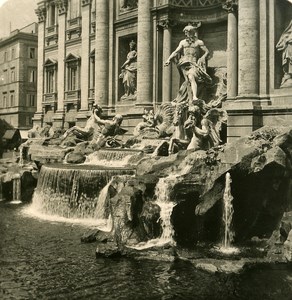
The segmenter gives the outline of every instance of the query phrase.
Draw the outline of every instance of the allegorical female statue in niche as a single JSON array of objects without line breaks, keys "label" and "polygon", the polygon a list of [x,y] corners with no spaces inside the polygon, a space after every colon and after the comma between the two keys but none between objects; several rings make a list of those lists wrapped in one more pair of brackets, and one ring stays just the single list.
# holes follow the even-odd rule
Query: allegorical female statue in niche
[{"label": "allegorical female statue in niche", "polygon": [[128,54],[127,55],[127,59],[124,63],[121,68],[121,73],[118,77],[122,79],[124,87],[124,94],[121,99],[133,99],[131,100],[136,99],[136,88],[137,66],[137,58],[136,43],[132,40],[129,45],[130,46],[130,50]]},{"label": "allegorical female statue in niche", "polygon": [[282,34],[278,43],[277,43],[276,47],[278,51],[282,51],[282,65],[284,74],[282,79],[281,86],[282,87],[291,87],[292,85],[292,20],[291,20],[289,25]]}]

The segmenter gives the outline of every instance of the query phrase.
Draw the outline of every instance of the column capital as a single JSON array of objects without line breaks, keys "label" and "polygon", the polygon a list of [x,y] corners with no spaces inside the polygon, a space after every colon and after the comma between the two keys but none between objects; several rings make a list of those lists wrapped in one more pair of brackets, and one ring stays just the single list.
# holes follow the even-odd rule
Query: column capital
[{"label": "column capital", "polygon": [[236,13],[238,8],[238,0],[226,0],[225,3],[222,4],[222,8],[228,12],[226,13]]},{"label": "column capital", "polygon": [[42,7],[37,7],[39,8],[35,9],[36,16],[37,15],[39,23],[40,22],[44,22],[46,18],[46,7],[44,6],[40,6]]},{"label": "column capital", "polygon": [[168,29],[177,25],[177,22],[173,20],[169,19],[164,19],[166,20],[162,20],[158,21],[157,25],[158,29],[160,27],[164,29],[164,30]]},{"label": "column capital", "polygon": [[55,3],[58,9],[59,16],[60,15],[65,14],[67,12],[68,2],[67,0],[56,0]]}]

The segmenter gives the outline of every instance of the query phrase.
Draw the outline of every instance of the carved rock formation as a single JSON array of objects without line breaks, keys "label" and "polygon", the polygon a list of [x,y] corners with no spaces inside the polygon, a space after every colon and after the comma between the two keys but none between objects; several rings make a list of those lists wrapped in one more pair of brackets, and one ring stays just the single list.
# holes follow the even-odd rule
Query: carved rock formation
[{"label": "carved rock formation", "polygon": [[[170,174],[177,174],[169,192],[169,199],[176,203],[170,218],[174,229],[174,239],[180,245],[193,245],[201,241],[218,242],[220,234],[225,173],[230,172],[232,179],[231,189],[234,200],[234,220],[235,242],[243,242],[258,239],[268,239],[280,224],[283,214],[291,209],[291,181],[290,176],[291,168],[292,130],[284,126],[281,127],[265,127],[252,133],[252,134],[224,147],[213,148],[207,151],[183,151],[167,157],[145,158],[138,164],[136,177],[123,181],[122,187],[116,195],[110,198],[111,213],[113,218],[113,228],[112,233],[115,241],[119,248],[123,249],[127,246],[159,237],[161,232],[159,217],[159,208],[155,203],[154,190],[159,178],[166,177]],[[289,229],[285,224],[280,229],[285,231],[285,253],[289,253],[291,236]]]}]

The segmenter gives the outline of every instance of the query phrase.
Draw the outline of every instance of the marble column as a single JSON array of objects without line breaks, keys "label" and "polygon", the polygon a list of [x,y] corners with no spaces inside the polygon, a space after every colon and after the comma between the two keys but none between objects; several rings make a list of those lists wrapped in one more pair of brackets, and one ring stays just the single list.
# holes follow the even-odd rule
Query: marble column
[{"label": "marble column", "polygon": [[109,47],[109,0],[96,0],[96,25],[95,48],[95,102],[104,107],[108,106],[108,97],[109,75],[108,57]]},{"label": "marble column", "polygon": [[[161,25],[163,28],[163,63],[167,60],[171,53],[172,32],[171,23],[170,25],[170,20],[166,20],[161,23]],[[165,102],[169,102],[172,100],[171,97],[171,91],[172,93],[171,86],[172,67],[171,65],[167,67],[163,67],[162,72],[162,86],[163,84],[162,91],[162,101]]]},{"label": "marble column", "polygon": [[233,0],[227,0],[223,5],[223,9],[227,10],[228,15],[227,38],[227,99],[233,99],[237,96],[238,76],[238,49],[237,45],[238,41],[237,10],[237,1]]},{"label": "marble column", "polygon": [[258,98],[259,90],[259,7],[258,0],[239,0],[238,7],[238,99],[245,99],[250,100]]},{"label": "marble column", "polygon": [[137,100],[136,105],[141,106],[152,106],[152,42],[152,29],[151,12],[150,10],[152,1],[148,0],[139,0],[138,11],[138,35],[137,51],[138,55],[137,60]]},{"label": "marble column", "polygon": [[43,113],[42,106],[44,90],[44,72],[43,68],[44,60],[45,35],[46,10],[45,6],[39,6],[35,11],[38,17],[38,70],[37,91],[37,110],[34,116],[33,121],[34,125],[38,125],[41,126],[42,124]]}]

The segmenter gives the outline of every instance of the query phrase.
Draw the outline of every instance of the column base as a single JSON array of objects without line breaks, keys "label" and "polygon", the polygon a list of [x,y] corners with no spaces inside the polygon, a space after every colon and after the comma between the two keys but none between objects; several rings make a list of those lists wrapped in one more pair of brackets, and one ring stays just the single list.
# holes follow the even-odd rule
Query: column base
[{"label": "column base", "polygon": [[40,127],[42,127],[43,123],[43,112],[35,112],[35,113],[32,119],[33,123],[33,126],[37,126],[36,125]]},{"label": "column base", "polygon": [[64,126],[64,111],[60,110],[57,110],[54,115],[52,119],[53,119],[53,127],[57,129],[62,129]]},{"label": "column base", "polygon": [[231,142],[241,137],[251,134],[251,132],[263,126],[262,107],[260,104],[260,101],[248,101],[246,99],[242,101],[237,100],[235,101],[226,101],[223,105],[223,109],[227,111],[228,116],[227,129],[227,143]]},{"label": "column base", "polygon": [[136,104],[130,103],[132,104],[117,104],[116,107],[116,113],[124,115],[140,115],[144,114],[144,110],[146,109],[147,110],[153,109],[153,105],[148,103],[144,104]]},{"label": "column base", "polygon": [[84,109],[80,109],[77,114],[76,119],[76,125],[81,127],[85,127],[86,124],[89,116],[90,116],[90,112],[88,110]]}]

